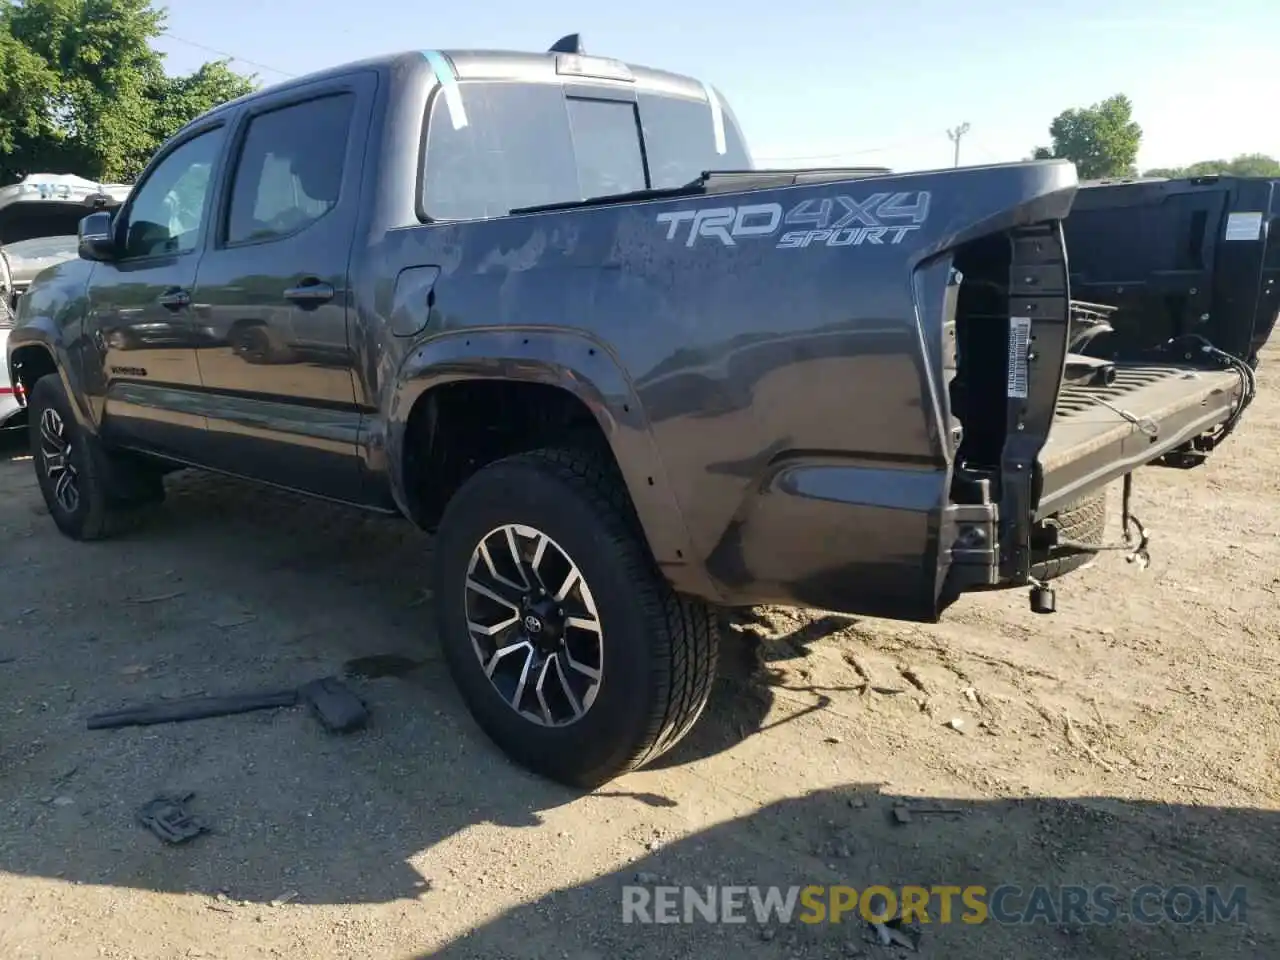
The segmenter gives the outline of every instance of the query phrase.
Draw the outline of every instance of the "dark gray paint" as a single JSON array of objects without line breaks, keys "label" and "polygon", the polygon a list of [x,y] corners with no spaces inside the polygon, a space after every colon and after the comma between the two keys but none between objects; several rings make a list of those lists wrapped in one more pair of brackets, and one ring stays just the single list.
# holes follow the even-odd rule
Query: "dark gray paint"
[{"label": "dark gray paint", "polygon": [[[720,603],[793,602],[849,611],[932,619],[958,589],[977,583],[1017,582],[1025,571],[1025,543],[994,549],[995,505],[957,507],[950,502],[956,440],[946,387],[955,365],[950,251],[968,240],[1065,218],[1077,188],[1074,168],[1060,161],[889,176],[832,173],[758,178],[752,192],[666,198],[522,214],[483,222],[421,224],[416,213],[422,123],[435,82],[422,57],[413,54],[333,71],[257,95],[274,100],[355,84],[360,91],[367,147],[349,166],[338,223],[349,235],[263,244],[250,253],[218,249],[212,230],[206,234],[199,278],[155,273],[130,288],[104,264],[68,262],[49,274],[27,299],[10,352],[39,344],[54,354],[87,426],[110,438],[119,423],[130,443],[187,461],[379,509],[410,510],[400,471],[409,413],[429,389],[455,380],[478,378],[549,383],[577,395],[595,415],[617,459],[654,556],[676,588]],[[769,241],[670,241],[658,214],[696,209],[899,192],[931,192],[928,222],[897,245],[779,250]],[[120,320],[125,299],[143,305],[169,283],[194,281],[197,291],[183,343],[139,343],[134,350],[105,354],[94,338],[108,315]],[[1061,375],[1066,289],[1059,234],[1049,233],[1047,255],[1063,282],[1043,303],[1057,303],[1058,317],[1038,326],[1047,362],[1033,371],[1034,403],[1021,412],[1030,428],[1005,469],[1030,471],[1049,425]],[[460,75],[555,81],[549,57],[471,54],[454,57]],[[283,343],[276,362],[255,364],[226,347],[234,324],[256,315]],[[335,298],[310,317],[277,298],[305,272],[334,285]],[[948,586],[953,543],[966,524],[987,530],[987,547],[954,554],[979,572]],[[1005,524],[1004,539],[1024,535],[1035,501],[1029,480],[1005,501],[1022,513]],[[700,96],[696,84],[669,74],[637,70],[639,83],[654,90]],[[249,98],[215,112],[234,134],[262,101]],[[294,331],[306,327],[320,355],[299,355]],[[111,373],[110,366],[146,368],[146,377]],[[330,253],[352,251],[348,271]]]}]

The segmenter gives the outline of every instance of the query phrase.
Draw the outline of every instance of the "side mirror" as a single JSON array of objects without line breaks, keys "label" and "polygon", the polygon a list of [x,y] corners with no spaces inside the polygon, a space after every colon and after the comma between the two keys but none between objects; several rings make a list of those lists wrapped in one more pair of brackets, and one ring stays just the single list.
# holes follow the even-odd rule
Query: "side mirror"
[{"label": "side mirror", "polygon": [[83,218],[78,225],[78,254],[81,259],[93,261],[111,261],[116,255],[116,246],[114,238],[113,214],[105,211],[96,211]]}]

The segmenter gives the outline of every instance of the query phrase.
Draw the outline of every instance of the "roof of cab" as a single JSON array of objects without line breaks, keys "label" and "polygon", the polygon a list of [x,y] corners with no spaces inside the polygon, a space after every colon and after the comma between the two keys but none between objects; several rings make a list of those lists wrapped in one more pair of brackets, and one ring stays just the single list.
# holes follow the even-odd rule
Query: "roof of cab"
[{"label": "roof of cab", "polygon": [[[598,84],[622,84],[648,92],[702,99],[707,96],[706,87],[694,78],[646,67],[623,63],[634,79],[628,82],[585,76],[570,76],[557,74],[557,52],[537,53],[495,50],[413,50],[364,59],[324,69],[268,86],[213,108],[191,122],[188,126],[209,119],[254,99],[325,79],[365,70],[385,71],[408,68],[431,71],[427,53],[442,54],[460,80],[485,79],[536,82],[555,81]],[[619,61],[582,54],[584,60],[599,59]]]}]

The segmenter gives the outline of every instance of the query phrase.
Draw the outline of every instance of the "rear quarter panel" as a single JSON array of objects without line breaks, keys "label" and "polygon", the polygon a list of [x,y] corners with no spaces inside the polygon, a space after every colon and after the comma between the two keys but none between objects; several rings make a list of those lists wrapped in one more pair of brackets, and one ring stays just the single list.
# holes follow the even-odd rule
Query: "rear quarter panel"
[{"label": "rear quarter panel", "polygon": [[[513,348],[547,343],[547,362],[571,370],[597,349],[615,360],[626,386],[602,392],[610,430],[640,432],[651,443],[652,463],[622,463],[633,495],[656,483],[668,485],[676,511],[653,522],[677,524],[725,602],[791,601],[833,606],[832,583],[875,571],[863,588],[869,596],[892,587],[927,605],[936,571],[938,518],[947,496],[951,452],[943,419],[942,304],[917,304],[918,270],[972,236],[1066,215],[1076,187],[1073,167],[1053,163],[1015,165],[536,213],[483,222],[435,225],[387,232],[370,255],[398,269],[426,264],[441,268],[425,332],[394,378],[384,378],[383,411],[400,402],[404,385],[431,374],[414,360],[434,340],[489,328],[508,328]],[[378,302],[390,302],[387,282]]]}]

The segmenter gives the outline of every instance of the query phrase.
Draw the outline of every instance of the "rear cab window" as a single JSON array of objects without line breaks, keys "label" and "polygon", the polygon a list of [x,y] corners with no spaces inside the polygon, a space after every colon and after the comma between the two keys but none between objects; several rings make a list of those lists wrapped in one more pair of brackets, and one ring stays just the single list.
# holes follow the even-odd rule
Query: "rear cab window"
[{"label": "rear cab window", "polygon": [[753,165],[740,130],[728,115],[723,115],[724,153],[718,153],[712,108],[707,100],[639,93],[638,106],[652,186],[656,189],[676,188],[691,182],[707,171],[742,170],[752,169]]},{"label": "rear cab window", "polygon": [[579,190],[583,199],[624,193],[646,189],[648,184],[641,142],[639,122],[635,104],[627,101],[569,96],[564,100],[568,112]]},{"label": "rear cab window", "polygon": [[466,122],[455,126],[446,97],[437,92],[429,105],[420,210],[430,220],[471,220],[504,216],[518,208],[579,201],[652,188],[682,187],[707,170],[748,170],[752,165],[739,130],[725,113],[723,152],[718,151],[712,108],[707,100],[640,92],[623,100],[603,89],[598,96],[575,85],[571,91],[556,83],[469,80],[458,84]]}]

